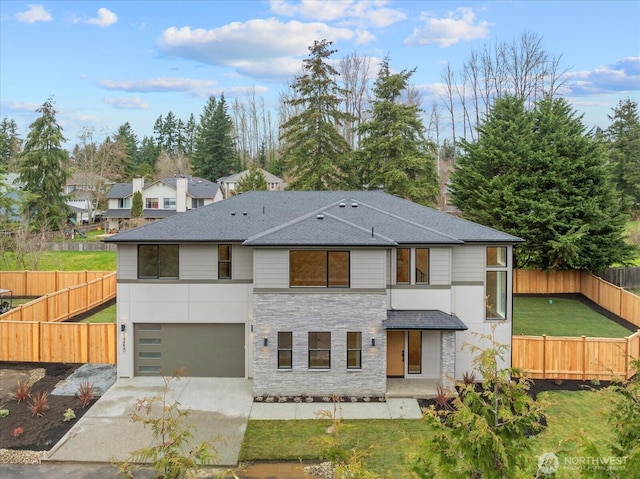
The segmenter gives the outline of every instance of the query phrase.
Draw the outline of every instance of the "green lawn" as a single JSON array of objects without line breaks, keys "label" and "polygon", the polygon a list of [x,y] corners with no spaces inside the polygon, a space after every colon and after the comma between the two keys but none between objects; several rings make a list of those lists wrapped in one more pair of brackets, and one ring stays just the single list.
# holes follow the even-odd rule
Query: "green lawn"
[{"label": "green lawn", "polygon": [[[38,270],[45,271],[116,271],[116,251],[99,251],[95,252],[81,251],[46,251],[39,254]],[[15,257],[13,253],[7,252],[0,260],[0,270],[13,271],[17,269],[21,270],[24,268],[17,268],[15,262]],[[31,263],[33,261],[28,261],[27,264]]]},{"label": "green lawn", "polygon": [[[593,441],[601,447],[614,435],[606,419],[611,403],[612,393],[608,391],[556,391],[541,394],[539,398],[547,403],[546,415],[548,426],[546,430],[532,438],[531,477],[535,476],[538,455],[547,452],[555,452],[560,457],[563,478],[579,478],[579,470],[564,466],[571,463],[571,458],[584,456],[578,446],[580,437]],[[357,447],[359,451],[367,451],[365,462],[367,469],[384,478],[414,478],[409,469],[421,441],[431,437],[432,431],[427,424],[419,420],[346,420],[340,435],[346,448]],[[320,439],[327,434],[324,429],[330,424],[324,420],[300,420],[296,421],[249,421],[245,434],[239,461],[297,461],[301,459],[320,460],[323,450]],[[608,451],[602,450],[603,455],[608,455]]]},{"label": "green lawn", "polygon": [[89,317],[80,322],[87,323],[116,323],[116,305],[114,304],[97,312]]},{"label": "green lawn", "polygon": [[632,332],[601,315],[579,301],[562,298],[540,297],[514,297],[513,328],[513,335],[522,335],[578,336],[620,338],[629,336]]}]

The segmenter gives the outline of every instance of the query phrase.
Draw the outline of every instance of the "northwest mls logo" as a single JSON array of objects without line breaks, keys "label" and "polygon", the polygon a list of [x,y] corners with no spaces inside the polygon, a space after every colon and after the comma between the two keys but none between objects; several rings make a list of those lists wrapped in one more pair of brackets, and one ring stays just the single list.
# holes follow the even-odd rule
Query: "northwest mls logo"
[{"label": "northwest mls logo", "polygon": [[552,452],[548,452],[540,455],[537,462],[538,468],[538,472],[542,474],[548,475],[553,474],[559,469],[560,464],[557,455]]}]

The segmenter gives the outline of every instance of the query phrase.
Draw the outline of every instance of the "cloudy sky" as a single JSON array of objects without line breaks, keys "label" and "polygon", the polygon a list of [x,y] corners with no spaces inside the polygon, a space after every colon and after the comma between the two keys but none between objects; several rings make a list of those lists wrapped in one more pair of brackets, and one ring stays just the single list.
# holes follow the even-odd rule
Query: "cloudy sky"
[{"label": "cloudy sky", "polygon": [[155,118],[171,111],[185,121],[192,112],[198,119],[208,96],[224,94],[228,100],[245,97],[248,91],[264,98],[267,105],[274,105],[300,67],[313,40],[333,40],[334,58],[355,54],[372,57],[376,61],[388,55],[393,69],[417,69],[411,81],[422,91],[425,109],[430,109],[441,87],[441,75],[448,62],[457,71],[473,52],[492,42],[509,42],[528,32],[540,35],[549,54],[561,57],[561,70],[567,71],[565,94],[588,126],[608,126],[607,116],[620,99],[631,98],[640,102],[640,2],[629,0],[617,1],[456,1],[317,0],[155,1],[27,1],[1,0],[0,5],[0,116],[15,119],[24,138],[37,108],[52,95],[69,145],[76,144],[81,127],[94,127],[98,137],[111,133],[128,120],[139,137],[152,134]]}]

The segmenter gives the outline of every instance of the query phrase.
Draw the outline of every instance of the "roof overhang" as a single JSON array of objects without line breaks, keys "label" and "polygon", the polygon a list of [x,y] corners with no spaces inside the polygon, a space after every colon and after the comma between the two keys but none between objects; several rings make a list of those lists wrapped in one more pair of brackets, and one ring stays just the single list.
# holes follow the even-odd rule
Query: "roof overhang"
[{"label": "roof overhang", "polygon": [[456,315],[443,312],[439,310],[387,310],[387,319],[383,322],[385,329],[390,330],[451,330],[462,331],[468,329],[467,325],[462,322]]}]

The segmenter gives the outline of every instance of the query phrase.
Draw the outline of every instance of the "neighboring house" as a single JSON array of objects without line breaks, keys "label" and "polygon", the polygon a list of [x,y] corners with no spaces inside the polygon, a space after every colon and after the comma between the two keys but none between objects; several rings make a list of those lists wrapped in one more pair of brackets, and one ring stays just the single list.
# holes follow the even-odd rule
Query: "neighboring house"
[{"label": "neighboring house", "polygon": [[108,204],[108,209],[103,216],[107,221],[107,230],[119,230],[123,221],[129,220],[131,216],[131,207],[133,195],[136,191],[141,191],[143,198],[143,219],[159,219],[164,218],[222,200],[223,196],[218,184],[201,178],[181,175],[156,181],[146,186],[142,178],[135,178],[132,183],[115,183],[107,194]]},{"label": "neighboring house", "polygon": [[19,175],[14,173],[8,173],[3,176],[3,181],[4,187],[0,188],[0,195],[11,199],[14,203],[8,211],[0,210],[0,216],[5,217],[9,221],[16,222],[21,221],[20,209],[18,204],[20,200],[20,192],[23,187],[19,180]]},{"label": "neighboring house", "polygon": [[66,204],[71,207],[74,215],[74,221],[78,223],[83,223],[92,222],[98,220],[103,212],[98,210],[98,202],[105,197],[106,191],[115,183],[99,175],[89,172],[77,172],[67,180],[65,187]]},{"label": "neighboring house", "polygon": [[475,333],[490,334],[495,324],[496,341],[511,343],[512,281],[512,247],[522,239],[380,192],[248,192],[208,206],[118,234],[106,240],[118,245],[117,321],[118,325],[118,375],[122,377],[167,374],[184,365],[188,376],[252,377],[254,395],[333,395],[384,396],[388,378],[431,379],[448,386],[473,370],[472,353],[463,343],[481,343]]},{"label": "neighboring house", "polygon": [[[216,182],[221,186],[225,198],[232,196],[237,187],[238,183],[248,175],[249,171],[248,169],[230,176],[219,178]],[[266,179],[268,191],[283,191],[286,187],[286,182],[280,178],[263,169],[259,169]]]}]

